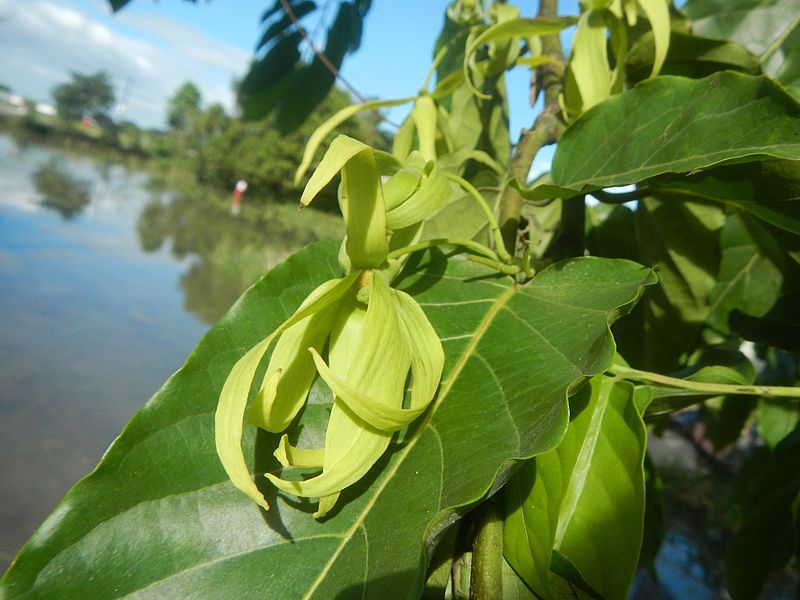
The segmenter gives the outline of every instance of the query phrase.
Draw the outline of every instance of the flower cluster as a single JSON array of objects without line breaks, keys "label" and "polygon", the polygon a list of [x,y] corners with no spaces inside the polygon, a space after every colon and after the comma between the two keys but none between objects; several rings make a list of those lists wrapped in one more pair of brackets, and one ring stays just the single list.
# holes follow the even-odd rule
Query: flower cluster
[{"label": "flower cluster", "polygon": [[[336,138],[307,185],[300,203],[306,206],[337,173],[341,173],[340,202],[346,225],[346,236],[340,258],[348,275],[323,283],[308,296],[295,313],[236,363],[223,387],[216,415],[216,444],[219,457],[233,483],[263,508],[269,507],[249,474],[241,446],[244,419],[250,391],[259,364],[275,342],[266,372],[250,411],[249,420],[269,432],[284,432],[303,407],[315,377],[320,376],[335,395],[323,448],[299,448],[291,445],[284,433],[274,454],[285,467],[321,468],[320,474],[304,480],[288,480],[269,473],[265,476],[280,490],[299,496],[320,499],[316,517],[330,512],[342,490],[362,478],[387,449],[394,432],[408,425],[426,409],[436,393],[445,360],[440,340],[421,308],[411,296],[390,286],[391,278],[399,268],[389,251],[399,243],[408,244],[418,240],[422,220],[450,199],[450,185],[433,164],[414,151],[403,164],[345,136]],[[413,382],[407,407],[403,405],[409,372]]]}]

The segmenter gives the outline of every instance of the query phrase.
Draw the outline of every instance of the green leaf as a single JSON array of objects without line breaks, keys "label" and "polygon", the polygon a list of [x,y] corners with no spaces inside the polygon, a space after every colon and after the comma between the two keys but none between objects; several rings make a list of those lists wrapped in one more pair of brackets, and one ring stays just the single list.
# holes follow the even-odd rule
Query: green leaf
[{"label": "green leaf", "polygon": [[743,524],[730,540],[726,554],[725,576],[728,590],[734,600],[749,600],[758,598],[765,582],[770,575],[782,569],[794,554],[797,543],[796,526],[796,500],[800,491],[800,471],[797,467],[800,460],[800,429],[796,429],[791,435],[782,441],[752,475],[751,479],[740,483],[744,486],[743,508],[744,512]]},{"label": "green leaf", "polygon": [[667,176],[655,178],[649,182],[650,188],[659,193],[668,193],[698,200],[707,200],[724,204],[729,207],[740,209],[773,226],[800,236],[800,160],[766,160],[718,167],[693,175],[681,177]]},{"label": "green leaf", "polygon": [[727,161],[746,162],[768,157],[800,159],[800,105],[777,84],[764,77],[749,76],[731,72],[721,72],[700,80],[667,76],[642,82],[631,91],[608,99],[581,116],[567,129],[558,146],[553,161],[552,175],[554,184],[579,191],[588,186],[604,187],[631,184],[660,174],[697,171]]},{"label": "green leaf", "polygon": [[764,440],[770,447],[774,447],[794,430],[800,421],[800,407],[783,399],[773,399],[765,398],[761,400],[757,413],[759,433]]},{"label": "green leaf", "polygon": [[765,60],[781,46],[800,26],[800,17],[795,0],[689,0],[682,10],[691,19],[694,33],[708,37],[732,40],[742,45],[755,55]]},{"label": "green leaf", "polygon": [[663,486],[657,470],[650,457],[646,455],[644,461],[645,493],[645,506],[644,515],[643,538],[640,556],[640,567],[646,568],[652,579],[657,580],[655,561],[663,540],[665,525],[665,511],[663,495]]},{"label": "green leaf", "polygon": [[[294,27],[292,18],[284,10],[284,14],[278,19],[272,22],[262,35],[256,45],[256,50],[259,50],[276,38],[284,34],[286,30],[293,30]],[[295,18],[299,19],[316,10],[317,6],[312,0],[305,0],[291,7]]]},{"label": "green leaf", "polygon": [[521,578],[515,572],[509,563],[504,559],[502,565],[502,572],[503,600],[536,600],[536,597]]},{"label": "green leaf", "polygon": [[[314,521],[309,505],[276,495],[259,474],[279,469],[271,453],[278,445],[278,436],[246,427],[242,447],[273,509],[263,512],[231,484],[214,451],[213,417],[222,385],[235,362],[288,317],[316,285],[341,275],[336,256],[339,243],[327,242],[306,249],[259,280],[204,338],[187,362],[137,414],[107,452],[97,469],[74,487],[21,552],[0,583],[1,597],[104,598],[135,594],[139,597],[281,598],[350,596],[403,598],[417,596],[424,586],[427,549],[466,507],[485,496],[500,473],[499,486],[506,480],[509,461],[548,451],[559,442],[567,423],[567,392],[576,381],[600,372],[613,360],[613,344],[607,323],[628,311],[653,276],[649,270],[630,262],[587,258],[562,262],[539,273],[529,285],[519,287],[481,266],[436,252],[414,255],[399,286],[419,302],[443,342],[446,358],[442,387],[429,412],[390,446],[390,451],[367,478],[343,492],[337,508],[322,522]],[[289,434],[292,444],[318,448],[326,426],[331,397],[313,385],[310,402]]]},{"label": "green leaf", "polygon": [[[791,48],[786,54],[785,58],[779,67],[774,71],[774,77],[783,84],[790,93],[796,98],[800,99],[800,43]],[[795,30],[795,36],[800,37],[799,30]]]},{"label": "green leaf", "polygon": [[[526,463],[507,487],[507,502],[510,511],[505,528],[505,555],[516,571],[543,598],[552,598],[549,570],[554,568],[564,578],[573,567],[582,580],[577,586],[589,586],[607,600],[626,598],[638,561],[642,538],[645,497],[643,463],[646,441],[645,427],[633,401],[633,385],[604,377],[599,377],[570,400],[571,421],[566,434],[557,448]],[[554,551],[558,551],[557,560],[553,558]]]},{"label": "green leaf", "polygon": [[[708,311],[707,299],[713,288],[719,263],[719,230],[725,220],[721,208],[712,204],[677,200],[672,196],[644,198],[635,213],[639,258],[645,264],[658,269],[659,285],[647,296],[638,310],[642,313],[641,329],[638,333],[641,349],[639,355],[625,354],[627,358],[649,370],[668,371],[678,367],[680,357],[694,347]],[[623,329],[634,324],[622,322]]]},{"label": "green leaf", "polygon": [[730,332],[728,320],[732,311],[737,310],[751,316],[761,317],[770,310],[779,296],[784,277],[780,270],[771,260],[767,248],[774,242],[763,226],[756,222],[749,222],[739,215],[733,215],[727,222],[721,233],[720,240],[722,255],[716,285],[710,299],[708,323],[724,333]]},{"label": "green leaf", "polygon": [[113,11],[116,12],[120,10],[132,0],[108,0],[109,3]]},{"label": "green leaf", "polygon": [[[733,42],[703,37],[672,31],[667,55],[660,73],[664,75],[675,75],[696,78],[701,78],[726,69],[735,70],[754,75],[760,73],[760,65],[757,59],[743,47]],[[639,38],[627,54],[626,61],[626,68],[629,83],[637,83],[647,78],[652,68],[655,58],[654,39],[652,33],[647,33]]]},{"label": "green leaf", "polygon": [[796,309],[800,302],[800,293],[795,292],[781,296],[767,313],[761,317],[754,317],[735,310],[731,313],[729,321],[730,328],[745,339],[793,351],[800,351],[800,316]]}]

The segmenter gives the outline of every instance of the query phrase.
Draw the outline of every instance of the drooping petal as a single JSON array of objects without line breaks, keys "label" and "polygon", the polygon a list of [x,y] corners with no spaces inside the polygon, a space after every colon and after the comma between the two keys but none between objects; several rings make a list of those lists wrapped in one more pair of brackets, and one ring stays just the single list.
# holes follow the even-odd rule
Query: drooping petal
[{"label": "drooping petal", "polygon": [[337,492],[323,497],[319,499],[318,510],[312,515],[316,518],[319,518],[325,515],[332,510],[336,503],[341,493]]},{"label": "drooping petal", "polygon": [[670,36],[670,19],[668,3],[663,0],[638,0],[639,4],[649,20],[653,31],[655,48],[655,56],[651,77],[657,76],[665,60],[669,48]]},{"label": "drooping petal", "polygon": [[412,167],[406,167],[400,169],[395,173],[383,184],[383,188],[385,204],[385,209],[389,211],[402,203],[406,200],[416,191],[419,186],[423,176],[422,170]]},{"label": "drooping petal", "polygon": [[321,351],[329,336],[337,305],[334,303],[287,329],[279,338],[274,349],[264,378],[265,383],[277,371],[281,372],[277,386],[270,388],[263,386],[252,406],[249,417],[251,423],[268,431],[277,433],[285,430],[303,406],[316,373],[314,362],[304,350],[310,346]]},{"label": "drooping petal", "polygon": [[609,96],[611,91],[611,69],[608,62],[607,45],[607,31],[603,11],[591,9],[581,14],[575,31],[570,69],[580,95],[580,111],[585,111]]},{"label": "drooping petal", "polygon": [[427,160],[436,160],[436,151],[435,144],[436,140],[438,112],[434,100],[428,95],[424,95],[417,98],[411,113],[417,131],[417,135],[419,142],[419,149]]},{"label": "drooping petal", "polygon": [[411,296],[404,292],[397,290],[392,290],[392,294],[396,297],[400,326],[411,354],[412,387],[409,411],[422,411],[431,402],[438,388],[444,365],[444,354],[441,342],[439,337],[419,305]]},{"label": "drooping petal", "polygon": [[332,143],[305,188],[300,203],[305,206],[340,172],[342,176],[340,191],[341,205],[345,222],[347,235],[346,247],[348,256],[356,268],[371,268],[380,266],[385,262],[388,251],[388,243],[386,234],[385,207],[376,155],[373,148],[341,134]]},{"label": "drooping petal", "polygon": [[309,138],[305,148],[301,163],[297,170],[294,181],[297,187],[305,173],[311,165],[316,152],[326,137],[339,125],[359,112],[366,110],[373,110],[401,105],[413,101],[414,97],[389,100],[372,100],[356,105],[347,106],[336,113],[316,129]]},{"label": "drooping petal", "polygon": [[[234,365],[222,389],[215,417],[215,442],[218,455],[227,473],[234,485],[264,508],[268,510],[268,504],[253,482],[245,460],[241,444],[244,416],[253,380],[259,365],[274,339],[286,330],[309,316],[339,300],[352,285],[360,273],[354,273],[341,279],[328,281],[317,288],[307,299],[295,313],[266,338],[251,349]],[[277,386],[281,371],[276,371],[273,375],[267,379],[264,385],[264,394],[269,394],[272,386]]]},{"label": "drooping petal", "polygon": [[407,425],[423,412],[426,407],[404,409],[399,407],[388,406],[378,402],[347,383],[333,373],[314,348],[309,348],[321,377],[338,398],[356,414],[374,428],[386,432],[396,431]]},{"label": "drooping petal", "polygon": [[352,157],[343,168],[342,177],[341,194],[344,201],[342,205],[347,234],[346,249],[349,257],[355,267],[362,269],[380,267],[385,262],[389,247],[387,238],[385,204],[376,159],[374,152],[370,149]]}]

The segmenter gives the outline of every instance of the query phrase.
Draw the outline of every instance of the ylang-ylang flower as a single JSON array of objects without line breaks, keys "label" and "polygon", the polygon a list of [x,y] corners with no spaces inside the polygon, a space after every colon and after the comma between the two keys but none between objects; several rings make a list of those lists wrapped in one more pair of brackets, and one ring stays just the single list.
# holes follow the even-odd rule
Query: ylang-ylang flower
[{"label": "ylang-ylang flower", "polygon": [[[286,430],[303,406],[316,375],[323,379],[335,396],[322,448],[295,448],[284,434],[274,454],[285,467],[319,468],[319,473],[304,480],[289,480],[270,473],[265,475],[277,489],[297,496],[320,499],[316,517],[331,511],[341,491],[363,477],[387,449],[394,433],[416,419],[434,398],[445,360],[440,340],[414,298],[389,286],[398,266],[387,258],[395,236],[405,244],[418,240],[419,222],[449,199],[449,187],[426,160],[413,155],[403,164],[391,165],[391,177],[382,185],[380,161],[392,161],[353,139],[341,136],[335,140],[306,187],[300,203],[307,204],[337,173],[341,171],[340,200],[347,233],[340,256],[348,275],[321,284],[306,299],[295,313],[236,363],[224,385],[216,415],[216,443],[219,457],[233,483],[262,507],[269,508],[251,477],[242,451],[241,440],[250,390],[259,365],[274,343],[274,348],[256,398],[252,402],[247,420],[268,431],[278,433]],[[403,406],[409,372],[412,382],[408,404]]]}]

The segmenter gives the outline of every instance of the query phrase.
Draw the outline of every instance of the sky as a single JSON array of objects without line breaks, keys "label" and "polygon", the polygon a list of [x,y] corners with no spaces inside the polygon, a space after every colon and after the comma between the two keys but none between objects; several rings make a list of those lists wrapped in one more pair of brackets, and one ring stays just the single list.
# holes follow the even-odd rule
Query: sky
[{"label": "sky", "polygon": [[[26,97],[49,103],[52,87],[69,79],[69,72],[91,73],[103,69],[111,73],[120,102],[114,117],[133,121],[144,127],[164,127],[166,101],[183,82],[191,80],[200,88],[205,103],[220,102],[232,111],[234,99],[230,83],[245,73],[260,33],[259,16],[274,0],[198,0],[197,4],[180,0],[133,0],[121,11],[113,15],[106,0],[0,0],[0,81]],[[441,26],[447,0],[373,0],[360,50],[346,59],[342,74],[365,97],[391,98],[412,95],[420,88],[432,58],[432,47]],[[512,136],[531,124],[536,113],[527,105],[529,72],[522,67],[512,72],[508,78]],[[575,13],[577,0],[565,0],[562,11]],[[536,1],[519,2],[531,17],[536,8]],[[389,116],[397,122],[407,109],[397,109]]]}]

